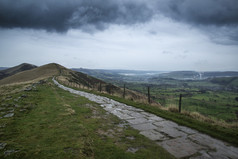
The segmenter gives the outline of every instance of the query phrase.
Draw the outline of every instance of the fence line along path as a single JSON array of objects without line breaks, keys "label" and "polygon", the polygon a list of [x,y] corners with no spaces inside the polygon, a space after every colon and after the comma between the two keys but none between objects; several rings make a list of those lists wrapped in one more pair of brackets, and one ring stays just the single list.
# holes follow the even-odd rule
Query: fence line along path
[{"label": "fence line along path", "polygon": [[72,89],[64,86],[60,84],[53,78],[53,82],[59,87],[71,93],[79,95],[85,97],[91,101],[98,103],[107,111],[115,115],[121,119],[127,121],[129,125],[135,129],[139,130],[140,134],[141,134],[154,141],[165,149],[177,158],[184,158],[184,157],[192,159],[210,159],[214,158],[219,159],[238,159],[238,148],[232,146],[222,141],[213,138],[207,135],[198,132],[198,131],[191,129],[187,127],[181,126],[171,121],[164,119],[153,114],[148,113],[140,109],[120,103],[111,99],[104,97]]}]

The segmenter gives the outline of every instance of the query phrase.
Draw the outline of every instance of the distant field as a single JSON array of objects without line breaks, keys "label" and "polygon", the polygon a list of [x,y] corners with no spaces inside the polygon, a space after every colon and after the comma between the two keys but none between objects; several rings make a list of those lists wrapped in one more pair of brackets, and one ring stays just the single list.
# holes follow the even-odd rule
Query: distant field
[{"label": "distant field", "polygon": [[230,91],[223,89],[222,90],[220,85],[206,81],[188,81],[168,80],[167,83],[151,84],[131,83],[127,83],[127,88],[141,92],[147,95],[147,85],[151,86],[150,87],[151,95],[154,100],[160,103],[165,107],[178,107],[179,97],[180,93],[183,95],[182,102],[182,110],[194,112],[198,112],[206,116],[227,121],[228,122],[238,122],[238,93],[235,91]]}]

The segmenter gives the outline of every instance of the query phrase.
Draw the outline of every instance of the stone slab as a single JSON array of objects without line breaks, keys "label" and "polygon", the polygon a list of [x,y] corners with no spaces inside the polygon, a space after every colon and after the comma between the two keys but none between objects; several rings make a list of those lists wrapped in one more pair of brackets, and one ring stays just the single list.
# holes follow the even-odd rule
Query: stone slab
[{"label": "stone slab", "polygon": [[192,155],[196,153],[200,150],[204,148],[203,147],[185,138],[178,138],[174,139],[168,140],[161,142],[156,143],[161,146],[166,149],[166,150],[177,158],[187,157]]},{"label": "stone slab", "polygon": [[148,123],[149,122],[148,119],[144,118],[134,118],[136,119],[132,119],[126,120],[131,124],[137,124]]},{"label": "stone slab", "polygon": [[136,129],[142,131],[156,129],[157,127],[150,123],[145,123],[143,124],[139,124],[135,125],[131,124],[130,126],[131,126]]},{"label": "stone slab", "polygon": [[166,120],[162,121],[156,122],[154,124],[160,127],[162,126],[163,127],[178,127],[178,123],[177,125],[176,123]]},{"label": "stone slab", "polygon": [[161,141],[169,139],[164,135],[154,130],[145,130],[147,131],[142,131],[139,133],[145,136],[151,140],[156,141]]},{"label": "stone slab", "polygon": [[126,119],[131,119],[135,118],[131,116],[120,112],[121,111],[117,111],[113,110],[115,111],[110,112],[115,115],[121,119],[128,120]]},{"label": "stone slab", "polygon": [[130,111],[132,112],[128,115],[135,117],[136,118],[145,118],[146,116],[142,114],[137,112],[134,112]]},{"label": "stone slab", "polygon": [[166,120],[162,118],[154,115],[150,115],[152,116],[146,117],[153,122],[163,121]]},{"label": "stone slab", "polygon": [[13,117],[14,115],[14,113],[9,113],[5,115],[2,117],[8,118],[9,117]]},{"label": "stone slab", "polygon": [[0,143],[0,150],[6,148],[4,147],[8,144],[6,143]]},{"label": "stone slab", "polygon": [[182,137],[186,137],[187,135],[187,134],[183,132],[178,130],[178,125],[172,122],[168,121],[159,121],[161,122],[156,122],[153,124],[157,126],[157,129],[156,130],[160,132],[162,132],[173,138]]},{"label": "stone slab", "polygon": [[178,130],[183,132],[187,134],[195,134],[199,132],[197,131],[187,127],[182,126],[178,126],[177,128]]},{"label": "stone slab", "polygon": [[199,155],[194,156],[189,158],[190,159],[213,159],[206,151],[202,150],[203,151],[199,151]]},{"label": "stone slab", "polygon": [[[232,158],[238,158],[238,151],[235,147],[224,144],[225,143],[221,141],[213,138],[209,136],[204,134],[201,134],[197,133],[199,134],[190,135],[189,138],[193,141],[200,144],[201,145],[208,147],[211,151],[207,153],[213,158],[217,158],[219,156],[223,156],[224,159],[225,157]],[[215,149],[215,153],[214,151]]]}]

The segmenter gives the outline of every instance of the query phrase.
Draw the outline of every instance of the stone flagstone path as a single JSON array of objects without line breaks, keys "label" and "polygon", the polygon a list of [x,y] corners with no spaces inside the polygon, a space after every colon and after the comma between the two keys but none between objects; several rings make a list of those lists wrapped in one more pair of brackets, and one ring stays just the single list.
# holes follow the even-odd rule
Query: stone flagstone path
[{"label": "stone flagstone path", "polygon": [[174,122],[170,121],[149,113],[137,108],[120,103],[111,99],[80,91],[69,88],[62,85],[53,79],[54,83],[59,87],[74,94],[76,94],[88,98],[88,99],[97,103],[107,111],[128,122],[130,126],[140,131],[140,135],[141,134],[152,140],[156,141],[157,144],[161,146],[177,158],[184,158],[184,157],[192,159],[238,159],[238,148],[231,146],[228,144],[219,140],[213,138],[209,136],[198,132],[198,131],[179,125]]}]

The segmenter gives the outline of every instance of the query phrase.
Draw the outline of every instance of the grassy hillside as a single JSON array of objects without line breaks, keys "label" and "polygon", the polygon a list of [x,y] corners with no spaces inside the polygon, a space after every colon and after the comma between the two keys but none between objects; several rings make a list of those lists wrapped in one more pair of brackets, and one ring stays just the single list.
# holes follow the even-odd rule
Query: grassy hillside
[{"label": "grassy hillside", "polygon": [[17,66],[14,67],[1,70],[0,71],[0,80],[7,77],[23,71],[30,70],[37,67],[37,66],[25,63],[24,63],[22,64],[21,64]]},{"label": "grassy hillside", "polygon": [[[7,84],[20,83],[28,81],[44,79],[55,75],[59,75],[60,71],[58,67],[60,66],[56,64],[48,64],[34,69],[33,69],[21,72],[18,73],[9,77],[5,78],[1,80],[0,81],[0,85]],[[63,70],[63,67],[62,68]]]},{"label": "grassy hillside", "polygon": [[215,78],[211,79],[211,82],[214,83],[230,87],[238,87],[238,77],[222,77],[218,78]]},{"label": "grassy hillside", "polygon": [[0,67],[0,71],[3,70],[5,70],[9,68],[10,67]]},{"label": "grassy hillside", "polygon": [[[0,152],[0,158],[17,158],[22,159],[43,158],[60,159],[75,158],[86,159],[90,158],[101,159],[109,158],[118,159],[133,159],[152,158],[157,159],[162,158],[167,159],[174,158],[154,142],[140,135],[138,131],[130,128],[125,123],[114,116],[105,112],[98,104],[89,101],[85,98],[71,94],[55,86],[52,82],[47,81],[42,83],[34,84],[37,87],[30,91],[23,91],[24,85],[5,86],[5,91],[1,93],[0,98],[1,103],[0,116],[0,143],[1,147]],[[12,117],[8,116],[13,113]]]},{"label": "grassy hillside", "polygon": [[106,81],[111,79],[116,80],[114,79],[122,78],[122,76],[116,72],[117,73],[108,71],[105,70],[87,69],[80,68],[80,69],[75,68],[71,69],[78,72],[81,72],[94,77],[105,80]]}]

